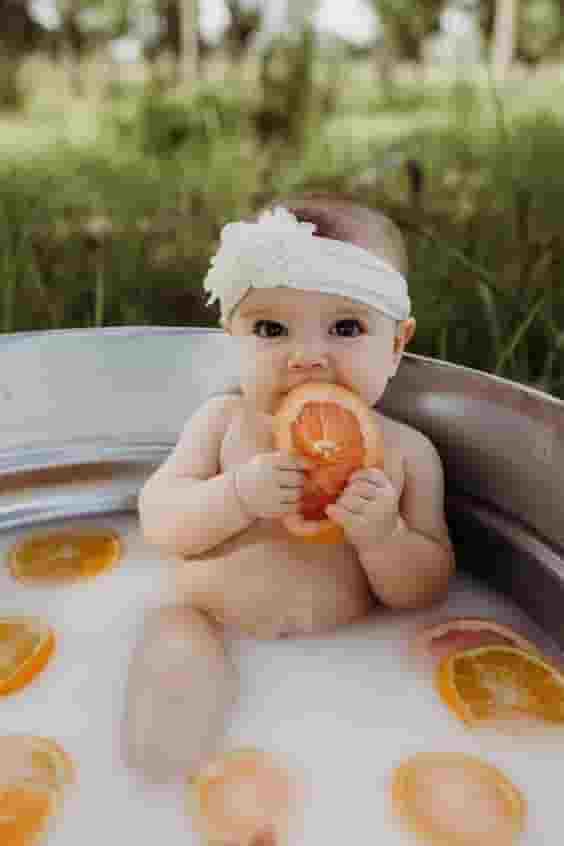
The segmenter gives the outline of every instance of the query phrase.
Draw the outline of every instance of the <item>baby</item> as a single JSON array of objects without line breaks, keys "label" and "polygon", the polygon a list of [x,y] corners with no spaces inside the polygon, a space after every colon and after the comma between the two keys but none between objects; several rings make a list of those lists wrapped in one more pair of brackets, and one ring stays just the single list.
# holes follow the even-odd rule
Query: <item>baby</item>
[{"label": "baby", "polygon": [[232,338],[241,362],[240,393],[212,397],[189,419],[173,452],[144,485],[139,502],[142,531],[148,540],[180,559],[176,575],[179,604],[151,614],[133,658],[128,683],[124,740],[128,763],[154,781],[197,770],[215,750],[237,691],[237,675],[225,649],[229,629],[261,639],[327,632],[362,618],[380,604],[396,609],[417,609],[444,598],[455,564],[444,513],[444,482],[441,462],[434,446],[423,433],[373,410],[385,442],[385,470],[365,469],[354,474],[336,504],[326,507],[327,516],[344,528],[345,542],[335,545],[307,544],[289,534],[279,518],[299,510],[307,461],[273,449],[272,416],[281,397],[295,386],[311,380],[343,385],[375,407],[415,331],[405,279],[406,255],[399,229],[384,215],[341,199],[312,195],[263,211],[257,222],[228,224],[222,231],[222,242],[205,283],[220,298],[222,326]]}]

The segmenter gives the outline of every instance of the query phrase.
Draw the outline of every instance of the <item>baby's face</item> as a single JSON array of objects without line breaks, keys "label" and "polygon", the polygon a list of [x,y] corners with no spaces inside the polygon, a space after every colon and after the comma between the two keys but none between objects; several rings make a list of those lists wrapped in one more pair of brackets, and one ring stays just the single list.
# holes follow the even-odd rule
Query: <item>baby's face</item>
[{"label": "baby's face", "polygon": [[273,289],[251,289],[236,309],[227,328],[237,343],[240,356],[242,394],[260,410],[272,414],[281,396],[297,385],[307,381],[321,381],[343,385],[356,393],[373,406],[382,395],[388,380],[397,370],[405,344],[409,338],[401,326],[396,340],[395,321],[370,306],[336,295],[280,287]]}]

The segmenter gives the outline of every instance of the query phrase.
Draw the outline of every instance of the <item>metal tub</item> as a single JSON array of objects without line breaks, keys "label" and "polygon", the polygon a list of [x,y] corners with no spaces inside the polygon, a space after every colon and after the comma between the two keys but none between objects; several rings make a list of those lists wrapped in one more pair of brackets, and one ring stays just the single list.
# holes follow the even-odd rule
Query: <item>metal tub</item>
[{"label": "metal tub", "polygon": [[[0,336],[0,532],[56,519],[135,510],[138,490],[149,473],[168,454],[186,419],[209,394],[236,385],[237,364],[226,336],[219,330],[146,327],[23,333]],[[443,458],[446,476],[446,510],[459,564],[509,596],[563,648],[564,636],[564,402],[539,391],[471,369],[407,353],[379,406],[384,413],[415,426],[432,439]]]}]

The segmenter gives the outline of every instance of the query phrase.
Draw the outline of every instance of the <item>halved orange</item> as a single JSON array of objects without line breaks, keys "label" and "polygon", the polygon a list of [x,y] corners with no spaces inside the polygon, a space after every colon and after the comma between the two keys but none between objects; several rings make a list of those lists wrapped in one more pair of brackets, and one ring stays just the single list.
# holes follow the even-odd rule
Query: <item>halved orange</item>
[{"label": "halved orange", "polygon": [[73,761],[61,746],[52,739],[28,735],[9,735],[0,737],[0,785],[29,784],[51,790],[62,796],[69,786],[75,783],[75,767]]},{"label": "halved orange", "polygon": [[508,626],[491,619],[476,617],[447,618],[440,622],[425,626],[416,633],[411,642],[410,651],[415,655],[428,655],[435,659],[440,659],[454,652],[495,644],[515,646],[540,656],[540,650],[531,642]]},{"label": "halved orange", "polygon": [[540,656],[519,648],[503,645],[492,645],[456,653],[443,659],[439,665],[436,676],[436,686],[441,698],[461,720],[470,725],[520,717],[539,719],[547,723],[564,724],[564,677],[559,671]]},{"label": "halved orange", "polygon": [[243,748],[234,751],[210,763],[190,781],[189,804],[197,831],[211,843],[228,843],[233,846],[276,846],[286,834],[289,818],[293,815],[298,794],[295,786],[285,769],[269,754],[254,748]]},{"label": "halved orange", "polygon": [[6,846],[34,846],[39,843],[45,834],[57,808],[57,799],[55,793],[30,783],[11,785],[0,785],[0,843]]},{"label": "halved orange", "polygon": [[7,695],[24,687],[32,681],[43,669],[49,660],[54,650],[55,640],[53,631],[49,625],[34,617],[14,617],[0,617],[0,695]]},{"label": "halved orange", "polygon": [[118,534],[110,530],[86,531],[68,529],[35,534],[18,542],[8,553],[8,564],[12,576],[20,582],[34,584],[62,584],[93,577],[115,565],[121,555],[122,545]]},{"label": "halved orange", "polygon": [[290,532],[307,541],[330,543],[344,541],[343,529],[326,516],[325,508],[336,501],[344,489],[351,475],[361,468],[384,467],[384,441],[373,411],[359,396],[341,386],[327,383],[305,383],[291,390],[283,399],[275,414],[274,435],[277,449],[299,454],[312,460],[317,467],[306,473],[305,489],[299,513],[283,517],[283,523]]},{"label": "halved orange", "polygon": [[475,757],[457,753],[424,753],[416,754],[399,765],[394,772],[391,789],[393,809],[405,827],[423,842],[435,846],[512,846],[524,829],[526,814],[526,801],[517,787],[497,768]]}]

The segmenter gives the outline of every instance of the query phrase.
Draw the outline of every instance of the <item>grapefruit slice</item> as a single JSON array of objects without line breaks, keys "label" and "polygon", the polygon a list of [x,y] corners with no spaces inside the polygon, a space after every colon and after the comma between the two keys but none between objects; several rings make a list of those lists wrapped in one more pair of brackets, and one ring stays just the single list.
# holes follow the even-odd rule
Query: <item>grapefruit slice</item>
[{"label": "grapefruit slice", "polygon": [[59,744],[48,738],[24,735],[9,735],[0,737],[0,785],[29,784],[53,791],[61,797],[70,785],[75,783],[75,768],[71,759]]},{"label": "grapefruit slice", "polygon": [[277,846],[284,841],[290,816],[294,813],[298,794],[295,785],[284,768],[265,752],[252,748],[243,748],[234,751],[208,764],[190,783],[189,804],[197,830],[210,843],[224,843],[233,846]]},{"label": "grapefruit slice", "polygon": [[504,645],[492,645],[453,654],[443,659],[439,665],[436,675],[436,687],[443,701],[467,725],[518,718],[530,718],[560,725],[564,724],[564,677],[559,670],[538,655],[518,648]]},{"label": "grapefruit slice", "polygon": [[8,695],[28,685],[43,669],[49,660],[54,650],[55,644],[54,633],[50,627],[35,617],[0,617],[0,695]]},{"label": "grapefruit slice", "polygon": [[310,382],[296,387],[285,396],[275,414],[274,435],[277,449],[299,454],[312,460],[316,466],[307,472],[300,512],[283,518],[283,522],[289,532],[307,541],[327,543],[342,542],[345,536],[342,528],[325,516],[325,508],[336,501],[344,489],[350,476],[361,468],[384,466],[384,444],[382,434],[374,418],[374,412],[362,399],[352,392],[339,385]]},{"label": "grapefruit slice", "polygon": [[440,622],[425,626],[418,631],[412,639],[410,646],[410,653],[415,656],[428,656],[435,660],[439,660],[455,652],[495,644],[514,646],[535,654],[540,655],[540,650],[531,642],[508,626],[491,619],[475,617],[460,617],[446,619]]},{"label": "grapefruit slice", "polygon": [[458,753],[419,753],[404,761],[394,772],[391,790],[393,809],[405,827],[422,842],[438,846],[513,846],[524,829],[526,814],[526,803],[522,794],[499,769],[474,757]]},{"label": "grapefruit slice", "polygon": [[102,531],[61,530],[35,534],[20,541],[8,553],[8,564],[11,575],[19,582],[30,584],[43,584],[54,585],[74,582],[95,576],[113,566],[121,556],[121,542],[118,534],[110,530]]},{"label": "grapefruit slice", "polygon": [[12,846],[35,846],[42,840],[57,809],[57,802],[55,793],[30,783],[24,784],[0,786],[0,843]]}]

